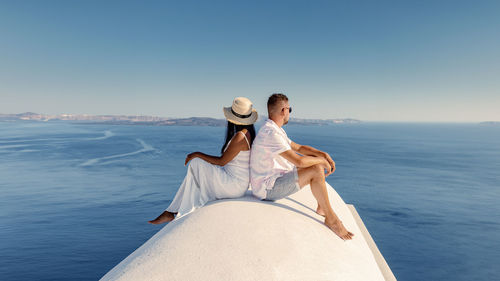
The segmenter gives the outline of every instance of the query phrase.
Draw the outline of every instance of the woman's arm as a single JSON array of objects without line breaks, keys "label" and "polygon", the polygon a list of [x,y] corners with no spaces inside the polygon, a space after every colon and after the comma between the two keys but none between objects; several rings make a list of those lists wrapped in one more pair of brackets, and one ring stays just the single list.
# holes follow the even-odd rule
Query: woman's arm
[{"label": "woman's arm", "polygon": [[191,160],[197,157],[202,159],[214,165],[224,166],[229,162],[242,150],[248,148],[247,142],[244,138],[243,134],[237,133],[233,138],[231,142],[224,153],[220,156],[216,156],[208,155],[204,153],[200,152],[195,152],[188,154],[185,160],[185,165]]}]

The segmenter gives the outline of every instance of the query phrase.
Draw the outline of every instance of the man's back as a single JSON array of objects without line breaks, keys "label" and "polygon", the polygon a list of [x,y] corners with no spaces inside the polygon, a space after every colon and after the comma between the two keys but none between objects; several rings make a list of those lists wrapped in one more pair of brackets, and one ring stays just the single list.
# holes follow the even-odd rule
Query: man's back
[{"label": "man's back", "polygon": [[253,194],[260,199],[264,199],[266,195],[266,190],[272,187],[276,179],[286,173],[294,169],[294,165],[278,154],[291,149],[291,141],[286,134],[287,133],[269,118],[260,129],[252,145],[250,161],[250,175],[252,190]]}]

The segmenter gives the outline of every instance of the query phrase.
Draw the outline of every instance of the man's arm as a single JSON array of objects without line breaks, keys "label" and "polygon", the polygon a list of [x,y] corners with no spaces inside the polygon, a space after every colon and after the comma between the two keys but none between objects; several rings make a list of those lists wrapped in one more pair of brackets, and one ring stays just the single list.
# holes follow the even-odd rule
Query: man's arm
[{"label": "man's arm", "polygon": [[330,165],[332,174],[335,170],[335,163],[328,153],[322,151],[310,146],[298,144],[292,141],[291,143],[291,147],[294,151],[299,153],[303,155],[319,157],[324,158]]},{"label": "man's arm", "polygon": [[292,149],[293,150],[288,150],[279,154],[286,159],[296,166],[300,168],[304,168],[312,166],[318,164],[322,165],[322,167],[328,171],[326,175],[327,176],[329,176],[332,172],[333,174],[334,169],[332,169],[328,161],[324,158],[323,157],[309,156],[308,155],[304,156],[299,155]]}]

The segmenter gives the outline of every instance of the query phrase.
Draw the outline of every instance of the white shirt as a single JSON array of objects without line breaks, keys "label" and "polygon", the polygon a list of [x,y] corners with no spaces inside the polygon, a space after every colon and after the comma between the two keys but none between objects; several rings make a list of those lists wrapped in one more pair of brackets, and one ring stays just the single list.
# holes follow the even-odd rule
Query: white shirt
[{"label": "white shirt", "polygon": [[260,129],[254,141],[251,149],[250,164],[250,179],[253,195],[261,199],[265,199],[268,189],[272,189],[276,179],[280,177],[284,174],[293,170],[294,166],[293,164],[278,154],[291,149],[291,141],[284,130],[278,126],[275,122],[270,119],[269,118]]}]

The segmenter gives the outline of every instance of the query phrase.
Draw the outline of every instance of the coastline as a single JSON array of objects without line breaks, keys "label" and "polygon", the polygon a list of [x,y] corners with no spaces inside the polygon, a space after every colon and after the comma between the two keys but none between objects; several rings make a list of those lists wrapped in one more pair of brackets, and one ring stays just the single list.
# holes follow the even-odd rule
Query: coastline
[{"label": "coastline", "polygon": [[[68,114],[50,115],[27,112],[18,114],[0,114],[0,120],[17,121],[35,121],[44,122],[67,121],[83,124],[98,124],[121,125],[136,125],[159,126],[214,126],[219,127],[226,126],[227,122],[226,119],[220,119],[208,117],[199,117],[177,118],[138,115],[102,115]],[[313,119],[291,118],[289,124],[294,125],[323,125],[346,124],[360,123],[360,120],[350,118],[340,119]],[[263,123],[264,118],[261,118],[256,124]]]}]

